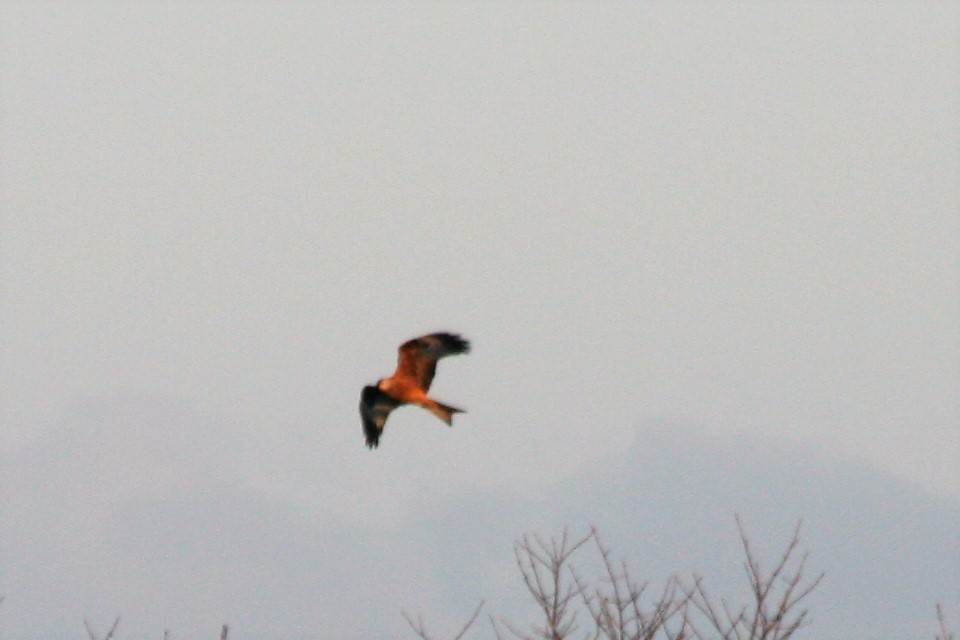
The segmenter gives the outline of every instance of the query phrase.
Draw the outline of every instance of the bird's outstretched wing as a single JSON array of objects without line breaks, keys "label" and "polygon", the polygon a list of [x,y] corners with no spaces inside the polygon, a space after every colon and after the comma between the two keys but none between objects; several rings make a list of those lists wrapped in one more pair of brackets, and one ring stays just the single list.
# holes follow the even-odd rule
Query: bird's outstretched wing
[{"label": "bird's outstretched wing", "polygon": [[451,355],[468,353],[470,349],[470,343],[457,334],[443,333],[433,333],[409,340],[399,347],[398,365],[393,377],[412,379],[424,392],[428,391],[434,377],[438,359]]},{"label": "bird's outstretched wing", "polygon": [[359,406],[367,446],[372,449],[377,447],[387,418],[391,411],[401,404],[374,385],[364,387],[361,394]]}]

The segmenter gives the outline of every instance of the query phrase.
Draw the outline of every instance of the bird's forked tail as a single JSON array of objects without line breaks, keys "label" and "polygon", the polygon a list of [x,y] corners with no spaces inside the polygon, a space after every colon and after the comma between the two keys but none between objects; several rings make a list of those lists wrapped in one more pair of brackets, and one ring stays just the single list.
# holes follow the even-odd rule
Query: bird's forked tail
[{"label": "bird's forked tail", "polygon": [[452,416],[456,413],[464,413],[464,410],[429,399],[423,406],[443,421],[449,426],[452,426]]}]

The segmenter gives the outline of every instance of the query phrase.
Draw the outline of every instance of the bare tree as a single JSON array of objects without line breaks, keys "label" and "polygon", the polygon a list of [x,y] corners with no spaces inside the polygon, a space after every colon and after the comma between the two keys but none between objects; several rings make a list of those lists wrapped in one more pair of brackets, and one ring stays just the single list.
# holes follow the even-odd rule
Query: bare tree
[{"label": "bare tree", "polygon": [[[632,579],[626,561],[614,562],[610,548],[604,544],[596,528],[592,528],[590,536],[594,542],[601,561],[603,577],[597,582],[590,584],[571,568],[578,592],[596,628],[590,637],[612,640],[651,640],[660,634],[669,640],[681,640],[687,637],[687,626],[685,617],[681,615],[689,601],[689,596],[681,592],[679,581],[674,577],[669,578],[657,597],[649,605],[642,604],[650,585],[646,582],[638,583]],[[670,623],[677,620],[678,624],[673,629]]]},{"label": "bare tree", "polygon": [[[805,576],[807,553],[799,554],[801,522],[796,528],[783,554],[771,570],[765,572],[738,517],[737,526],[745,558],[744,566],[752,597],[747,605],[732,607],[724,598],[717,602],[708,594],[703,578],[694,575],[689,584],[674,576],[660,590],[651,592],[648,583],[634,580],[626,563],[616,562],[595,528],[581,538],[572,539],[566,529],[559,537],[548,541],[536,535],[525,534],[514,548],[517,565],[524,584],[536,607],[539,621],[523,628],[505,619],[489,617],[497,640],[572,640],[577,637],[592,640],[724,640],[787,640],[807,622],[808,610],[800,608],[801,603],[821,582],[823,573],[808,581]],[[585,546],[593,546],[599,556],[600,578],[590,581],[576,567],[572,558]],[[409,624],[422,640],[432,640],[420,617],[416,622],[404,612]],[[453,640],[463,639],[476,621],[481,607],[478,608]],[[955,640],[951,635],[937,640]]]},{"label": "bare tree", "polygon": [[[538,536],[525,535],[515,546],[515,558],[526,587],[533,598],[543,617],[542,625],[531,625],[531,632],[523,632],[507,621],[501,619],[501,623],[517,640],[561,640],[570,637],[577,628],[577,612],[573,606],[580,592],[568,569],[571,556],[593,538],[593,532],[575,541],[571,541],[565,528],[559,540],[551,539],[548,543]],[[503,640],[505,635],[495,620],[491,618],[497,638]]]},{"label": "bare tree", "polygon": [[806,551],[797,559],[802,522],[798,523],[790,540],[778,563],[768,573],[764,571],[752,548],[739,516],[736,521],[745,558],[744,567],[752,594],[752,601],[747,605],[733,609],[723,597],[718,603],[708,595],[702,578],[696,575],[692,585],[684,588],[692,607],[684,609],[684,618],[696,638],[708,637],[695,620],[697,611],[711,630],[717,632],[723,640],[786,640],[807,623],[808,609],[799,609],[800,603],[818,586],[824,577],[823,572],[809,582],[804,575],[808,555]]}]

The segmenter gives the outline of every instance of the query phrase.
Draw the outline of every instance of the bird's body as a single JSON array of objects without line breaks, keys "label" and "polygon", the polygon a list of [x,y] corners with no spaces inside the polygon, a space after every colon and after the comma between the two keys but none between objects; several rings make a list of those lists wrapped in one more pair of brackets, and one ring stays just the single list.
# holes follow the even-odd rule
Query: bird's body
[{"label": "bird's body", "polygon": [[399,347],[397,369],[391,377],[379,380],[376,385],[368,385],[362,391],[359,406],[366,443],[369,448],[377,447],[388,416],[393,409],[406,404],[414,404],[429,410],[448,425],[452,425],[452,414],[464,411],[429,398],[428,392],[435,374],[437,361],[445,356],[469,353],[470,343],[458,335],[449,333],[433,333],[409,340]]}]

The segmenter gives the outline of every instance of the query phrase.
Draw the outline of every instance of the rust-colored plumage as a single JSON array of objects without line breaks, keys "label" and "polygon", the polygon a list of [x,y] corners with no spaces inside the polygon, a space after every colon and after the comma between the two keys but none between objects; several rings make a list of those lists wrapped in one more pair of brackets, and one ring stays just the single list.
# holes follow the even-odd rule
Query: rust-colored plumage
[{"label": "rust-colored plumage", "polygon": [[452,425],[452,415],[464,411],[436,401],[427,395],[435,374],[438,360],[446,356],[469,353],[470,343],[457,334],[445,333],[434,333],[409,340],[399,347],[397,368],[391,377],[379,380],[375,385],[367,385],[362,391],[359,406],[366,443],[369,448],[377,447],[388,416],[393,409],[405,404],[415,404],[428,410],[448,424]]}]

